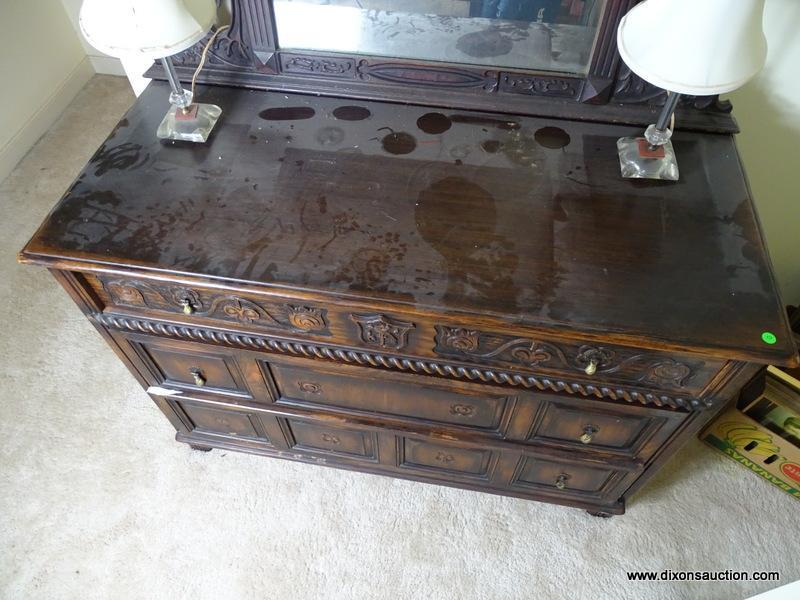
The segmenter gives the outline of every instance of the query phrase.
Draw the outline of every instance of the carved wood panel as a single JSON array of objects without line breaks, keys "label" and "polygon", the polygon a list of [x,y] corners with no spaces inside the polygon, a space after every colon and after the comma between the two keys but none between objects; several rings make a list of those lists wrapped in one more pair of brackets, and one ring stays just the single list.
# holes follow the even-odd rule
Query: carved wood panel
[{"label": "carved wood panel", "polygon": [[415,324],[390,318],[381,314],[351,314],[351,319],[358,325],[360,338],[364,344],[386,350],[401,350],[407,345],[409,332],[415,328]]},{"label": "carved wood panel", "polygon": [[437,326],[434,352],[442,356],[467,358],[482,364],[511,366],[566,372],[618,380],[670,389],[695,389],[713,375],[703,372],[705,361],[697,360],[681,362],[665,354],[651,353],[611,346],[556,342],[496,334],[461,327]]},{"label": "carved wood panel", "polygon": [[538,96],[546,96],[573,99],[578,99],[584,83],[582,79],[570,77],[548,76],[539,76],[527,74],[509,73],[503,72],[500,78],[500,90],[509,93],[524,94]]},{"label": "carved wood panel", "polygon": [[251,326],[322,335],[330,335],[327,318],[327,310],[305,305],[257,300],[237,294],[213,291],[171,284],[164,284],[129,279],[99,278],[100,283],[113,304],[121,307],[144,308],[184,314],[188,316],[207,318]]},{"label": "carved wood panel", "polygon": [[[591,104],[660,104],[665,93],[634,76],[620,59],[616,44],[616,30],[621,18],[638,0],[607,0],[598,28],[597,41],[585,76],[532,71],[510,72],[429,61],[412,61],[375,56],[309,53],[292,49],[284,52],[279,46],[271,0],[231,0],[231,26],[219,35],[209,50],[207,66],[198,78],[202,82],[268,87],[285,83],[293,87],[328,93],[335,90],[314,84],[315,80],[348,80],[349,86],[366,87],[373,96],[392,99],[393,93],[384,87],[399,89],[410,86],[426,89],[431,98],[441,92],[448,93],[448,98],[455,99],[451,91],[472,97],[476,92],[494,95],[497,107],[506,104],[505,97],[526,96],[573,100]],[[194,46],[173,58],[180,74],[188,76],[198,63],[203,49],[210,38],[210,34]],[[689,97],[683,100],[683,107],[722,114],[730,111],[730,104],[711,97]],[[149,76],[164,78],[158,67],[147,72]],[[355,88],[350,87],[335,92],[351,95]],[[714,119],[714,127],[727,122]],[[531,106],[531,115],[542,109]]]},{"label": "carved wood panel", "polygon": [[405,358],[379,352],[358,351],[334,346],[283,340],[264,336],[228,331],[210,330],[200,326],[166,323],[146,319],[110,314],[101,314],[93,316],[99,323],[114,330],[152,334],[177,339],[203,342],[251,350],[270,352],[302,357],[323,359],[346,364],[366,366],[487,383],[514,386],[537,390],[560,392],[587,397],[604,398],[642,404],[692,410],[700,410],[714,406],[714,397],[695,397],[633,388],[626,385],[610,385],[600,382],[596,385],[573,379],[571,375],[563,377],[520,372],[519,367],[509,369],[468,367],[461,364],[437,360]]}]

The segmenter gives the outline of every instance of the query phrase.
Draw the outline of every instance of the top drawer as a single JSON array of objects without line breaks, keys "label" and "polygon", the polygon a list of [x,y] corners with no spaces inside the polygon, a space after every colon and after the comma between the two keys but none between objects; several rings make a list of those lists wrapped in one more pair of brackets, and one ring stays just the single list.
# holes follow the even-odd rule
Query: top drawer
[{"label": "top drawer", "polygon": [[331,335],[326,309],[292,302],[241,294],[228,290],[212,289],[175,283],[135,279],[124,277],[84,275],[86,279],[107,305],[124,309],[147,310],[175,315],[182,315],[193,320],[216,322],[220,325],[235,324],[246,326],[250,329],[263,329],[273,332],[283,332],[327,336]]},{"label": "top drawer", "polygon": [[442,375],[458,375],[448,364],[467,364],[483,370],[480,380],[517,383],[520,376],[538,377],[536,382],[523,381],[522,386],[557,391],[569,388],[584,395],[601,395],[615,399],[621,386],[630,386],[638,390],[658,390],[670,397],[698,397],[723,367],[726,361],[681,353],[650,350],[576,339],[560,339],[469,327],[445,318],[413,312],[385,311],[376,312],[359,304],[322,306],[323,300],[310,301],[279,297],[274,294],[210,288],[179,283],[105,275],[86,274],[85,279],[111,311],[148,313],[156,318],[175,317],[206,326],[241,328],[250,331],[358,348],[368,351],[437,360],[432,370]]}]

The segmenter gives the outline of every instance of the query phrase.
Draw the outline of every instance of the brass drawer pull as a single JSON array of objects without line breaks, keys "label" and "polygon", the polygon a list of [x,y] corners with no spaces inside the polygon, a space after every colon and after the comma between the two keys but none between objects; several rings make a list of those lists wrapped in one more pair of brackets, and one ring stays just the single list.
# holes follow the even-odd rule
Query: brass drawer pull
[{"label": "brass drawer pull", "polygon": [[561,490],[565,489],[567,486],[567,482],[570,477],[568,474],[562,473],[556,479],[555,483],[555,487]]},{"label": "brass drawer pull", "polygon": [[334,435],[327,433],[323,433],[321,437],[324,442],[336,445],[340,444],[340,441],[338,437]]},{"label": "brass drawer pull", "polygon": [[599,428],[593,425],[587,425],[583,428],[583,432],[579,439],[584,444],[588,444],[592,442],[594,435],[599,432]]},{"label": "brass drawer pull", "polygon": [[189,298],[183,298],[178,302],[182,308],[184,314],[189,315],[194,314],[195,310],[194,306]]},{"label": "brass drawer pull", "polygon": [[592,376],[596,373],[598,366],[598,360],[593,358],[585,368],[585,372],[588,376]]},{"label": "brass drawer pull", "polygon": [[194,380],[194,384],[199,387],[205,386],[207,380],[200,369],[196,368],[192,368],[188,370],[192,376]]}]

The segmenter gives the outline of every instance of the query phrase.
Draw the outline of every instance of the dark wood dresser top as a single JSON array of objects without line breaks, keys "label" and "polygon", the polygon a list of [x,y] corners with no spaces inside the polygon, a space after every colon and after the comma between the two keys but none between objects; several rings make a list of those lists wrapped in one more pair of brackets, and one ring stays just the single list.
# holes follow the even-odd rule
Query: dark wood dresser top
[{"label": "dark wood dresser top", "polygon": [[[223,107],[223,118],[208,145],[159,142],[154,133],[167,108],[168,88],[154,82],[106,141],[21,254],[24,261],[84,270],[121,269],[195,277],[246,286],[272,287],[411,305],[417,310],[503,320],[554,335],[593,331],[639,347],[693,351],[726,358],[783,364],[795,363],[796,354],[732,136],[678,132],[674,138],[681,169],[680,183],[626,181],[620,178],[615,144],[618,137],[638,134],[637,128],[553,119],[522,118],[393,104],[251,91],[223,87],[201,88],[197,99]],[[762,332],[773,332],[778,341],[771,346],[762,341]]]}]

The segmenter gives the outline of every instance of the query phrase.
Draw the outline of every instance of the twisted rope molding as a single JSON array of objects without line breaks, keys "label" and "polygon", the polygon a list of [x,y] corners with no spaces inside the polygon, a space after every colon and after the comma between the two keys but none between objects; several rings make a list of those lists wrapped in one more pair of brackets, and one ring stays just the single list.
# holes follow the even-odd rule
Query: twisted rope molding
[{"label": "twisted rope molding", "polygon": [[713,403],[692,398],[673,397],[645,392],[558,380],[497,370],[458,366],[432,361],[402,358],[370,352],[351,350],[316,344],[283,341],[261,336],[219,331],[190,326],[172,324],[105,314],[100,314],[95,317],[102,325],[118,330],[152,334],[192,341],[220,344],[238,348],[258,350],[311,358],[323,359],[351,364],[397,370],[429,375],[508,385],[546,391],[562,392],[589,397],[608,398],[646,405],[666,406],[691,410],[700,410],[710,407]]}]

